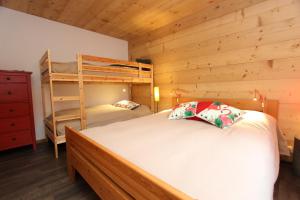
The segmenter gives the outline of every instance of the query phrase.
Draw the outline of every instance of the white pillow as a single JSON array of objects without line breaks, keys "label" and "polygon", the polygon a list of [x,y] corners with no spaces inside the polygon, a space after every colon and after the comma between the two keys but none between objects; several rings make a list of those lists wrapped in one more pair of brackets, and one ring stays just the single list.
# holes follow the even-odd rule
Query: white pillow
[{"label": "white pillow", "polygon": [[140,106],[140,104],[138,104],[132,101],[126,100],[122,100],[114,104],[115,107],[119,107],[127,109],[132,110]]}]

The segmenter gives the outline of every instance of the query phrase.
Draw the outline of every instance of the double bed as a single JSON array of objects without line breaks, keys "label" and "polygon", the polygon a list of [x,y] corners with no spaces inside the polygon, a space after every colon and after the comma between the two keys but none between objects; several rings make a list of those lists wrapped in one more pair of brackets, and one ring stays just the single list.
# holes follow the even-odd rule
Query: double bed
[{"label": "double bed", "polygon": [[[227,104],[244,109],[249,109],[238,122],[228,129],[220,129],[207,123],[189,120],[167,120],[170,109],[156,114],[127,121],[114,123],[109,125],[87,129],[79,132],[67,127],[67,143],[68,167],[69,175],[73,179],[76,171],[80,173],[102,199],[164,199],[243,200],[271,200],[273,196],[273,187],[278,175],[279,167],[279,157],[276,120],[278,109],[278,101],[267,100],[263,111],[260,103],[247,100],[225,100]],[[180,101],[187,101],[195,99],[187,98]]]}]

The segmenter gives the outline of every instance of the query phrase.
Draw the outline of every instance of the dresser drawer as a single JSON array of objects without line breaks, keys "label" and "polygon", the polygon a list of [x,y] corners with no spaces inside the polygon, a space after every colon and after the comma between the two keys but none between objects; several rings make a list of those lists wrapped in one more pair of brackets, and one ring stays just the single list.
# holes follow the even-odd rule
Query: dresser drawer
[{"label": "dresser drawer", "polygon": [[4,134],[0,135],[0,150],[3,150],[20,146],[32,144],[32,140],[31,133],[30,131],[24,131],[22,132],[18,132],[10,134]]},{"label": "dresser drawer", "polygon": [[28,116],[24,117],[20,117],[10,118],[1,119],[0,122],[0,134],[3,133],[14,132],[14,131],[30,129],[31,128],[31,124],[30,117]]},{"label": "dresser drawer", "polygon": [[27,81],[26,76],[22,75],[16,75],[4,74],[0,74],[0,83],[25,83]]},{"label": "dresser drawer", "polygon": [[15,84],[11,83],[7,84],[1,84],[0,82],[0,102],[7,102],[20,101],[24,101],[28,99],[28,95],[27,84]]},{"label": "dresser drawer", "polygon": [[29,114],[30,112],[28,103],[0,103],[0,118],[15,117],[20,116],[24,116]]}]

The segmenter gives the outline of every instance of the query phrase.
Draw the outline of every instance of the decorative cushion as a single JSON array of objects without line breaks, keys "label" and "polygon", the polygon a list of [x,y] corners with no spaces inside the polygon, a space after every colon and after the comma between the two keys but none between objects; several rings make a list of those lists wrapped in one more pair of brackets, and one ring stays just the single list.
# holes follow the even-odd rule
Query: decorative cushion
[{"label": "decorative cushion", "polygon": [[114,106],[123,108],[131,110],[133,110],[141,105],[134,102],[127,100],[122,100],[114,104]]},{"label": "decorative cushion", "polygon": [[196,115],[198,117],[220,128],[225,128],[230,126],[236,122],[242,115],[243,113],[244,112],[238,109],[224,104],[219,102],[213,102],[212,104],[202,111]]},{"label": "decorative cushion", "polygon": [[[198,102],[196,111],[196,115],[205,109],[213,103],[211,102]],[[189,120],[202,121],[205,121],[196,116],[188,118],[185,119]]]},{"label": "decorative cushion", "polygon": [[170,114],[169,117],[169,119],[173,120],[174,119],[180,119],[194,117],[196,114],[197,106],[198,102],[188,102],[186,103],[182,103],[176,106]]}]

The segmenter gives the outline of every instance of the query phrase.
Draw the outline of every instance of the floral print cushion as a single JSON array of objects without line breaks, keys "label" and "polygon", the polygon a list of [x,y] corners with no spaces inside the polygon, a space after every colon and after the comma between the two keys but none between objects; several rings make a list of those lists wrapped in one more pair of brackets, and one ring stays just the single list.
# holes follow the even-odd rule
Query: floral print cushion
[{"label": "floral print cushion", "polygon": [[192,102],[182,103],[176,106],[170,114],[168,118],[169,119],[173,120],[176,119],[183,119],[193,117],[196,115],[197,106],[198,102],[194,101],[196,102]]},{"label": "floral print cushion", "polygon": [[213,102],[211,105],[204,110],[197,114],[197,118],[198,117],[220,128],[225,128],[230,126],[236,122],[242,115],[243,113],[244,112],[238,109],[224,104],[219,102]]},{"label": "floral print cushion", "polygon": [[122,100],[114,104],[115,107],[119,107],[131,110],[133,110],[141,105],[134,102],[127,100]]},{"label": "floral print cushion", "polygon": [[190,118],[186,118],[186,120],[192,120],[199,121],[203,121],[202,119],[196,116],[196,115],[211,105],[212,103],[212,101],[208,102],[206,102],[198,101],[196,112],[196,114],[195,116]]}]

